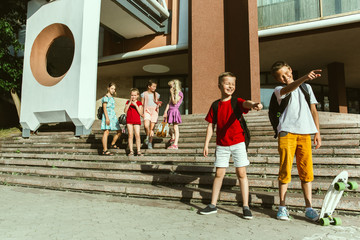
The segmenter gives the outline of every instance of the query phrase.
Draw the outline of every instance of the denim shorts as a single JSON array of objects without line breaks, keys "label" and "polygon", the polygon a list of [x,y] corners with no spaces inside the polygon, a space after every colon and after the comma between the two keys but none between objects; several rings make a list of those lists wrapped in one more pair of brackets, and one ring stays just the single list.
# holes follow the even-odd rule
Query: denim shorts
[{"label": "denim shorts", "polygon": [[242,142],[237,144],[229,146],[221,146],[217,145],[216,148],[215,157],[216,155],[215,163],[215,167],[228,167],[229,165],[230,155],[232,155],[235,167],[244,167],[249,165],[250,163],[247,157],[245,142]]}]

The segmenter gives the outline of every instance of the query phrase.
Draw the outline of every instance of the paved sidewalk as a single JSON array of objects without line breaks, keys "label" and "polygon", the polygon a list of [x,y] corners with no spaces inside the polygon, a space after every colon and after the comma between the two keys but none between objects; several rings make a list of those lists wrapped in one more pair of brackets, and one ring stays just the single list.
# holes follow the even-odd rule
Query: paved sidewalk
[{"label": "paved sidewalk", "polygon": [[294,219],[289,222],[284,222],[274,219],[276,214],[274,211],[258,209],[253,210],[254,220],[243,220],[238,213],[240,207],[221,206],[217,214],[203,216],[196,213],[198,208],[205,206],[201,203],[193,205],[177,202],[116,197],[103,195],[55,191],[7,186],[0,186],[0,240],[21,240],[25,239],[38,240],[74,239],[79,240],[143,239],[264,239],[268,240],[297,239],[313,240],[328,239],[360,239],[360,216],[342,216],[343,226],[336,226],[322,227],[305,220],[303,214],[294,215]]}]

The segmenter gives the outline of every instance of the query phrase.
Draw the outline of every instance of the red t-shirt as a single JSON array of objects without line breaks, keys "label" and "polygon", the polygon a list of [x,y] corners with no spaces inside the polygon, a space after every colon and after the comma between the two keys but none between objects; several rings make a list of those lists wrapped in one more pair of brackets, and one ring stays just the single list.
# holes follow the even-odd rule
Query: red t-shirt
[{"label": "red t-shirt", "polygon": [[[141,125],[141,122],[140,115],[137,110],[135,106],[131,104],[129,107],[129,108],[126,115],[126,120],[127,124],[134,124]],[[141,101],[137,101],[136,104],[141,107],[142,103]],[[126,103],[127,104],[129,103],[129,99]]]},{"label": "red t-shirt", "polygon": [[[244,133],[239,121],[236,117],[233,111],[231,104],[231,100],[229,100],[224,102],[220,101],[218,107],[217,120],[216,135],[217,133],[216,140],[216,144],[222,146],[229,146],[237,144],[245,141]],[[242,113],[245,114],[250,110],[242,107],[244,100],[245,99],[237,98],[238,102],[237,106],[241,109]],[[211,106],[205,120],[212,124],[213,121],[213,110]]]}]

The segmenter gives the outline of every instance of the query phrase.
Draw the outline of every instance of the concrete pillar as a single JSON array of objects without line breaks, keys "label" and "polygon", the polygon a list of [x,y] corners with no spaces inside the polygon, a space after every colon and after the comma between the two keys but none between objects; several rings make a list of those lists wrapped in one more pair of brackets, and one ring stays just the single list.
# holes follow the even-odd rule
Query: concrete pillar
[{"label": "concrete pillar", "polygon": [[345,82],[345,78],[344,63],[334,62],[327,65],[328,75],[329,95],[329,99],[330,111],[333,112],[348,113],[347,104],[346,87]]},{"label": "concrete pillar", "polygon": [[212,102],[220,97],[220,92],[218,88],[218,82],[217,78],[220,73],[224,72],[225,68],[224,43],[224,16],[223,1],[215,0],[216,1],[202,0],[190,0],[189,5],[189,71],[190,85],[189,94],[190,96],[189,111],[194,114],[199,113],[207,113]]},{"label": "concrete pillar", "polygon": [[260,73],[259,54],[258,31],[257,1],[253,0],[243,0],[239,1],[229,0],[224,0],[225,24],[225,50],[226,54],[225,69],[227,71],[233,72],[237,77],[237,82],[235,95],[245,99],[250,99],[254,101],[260,101]]}]

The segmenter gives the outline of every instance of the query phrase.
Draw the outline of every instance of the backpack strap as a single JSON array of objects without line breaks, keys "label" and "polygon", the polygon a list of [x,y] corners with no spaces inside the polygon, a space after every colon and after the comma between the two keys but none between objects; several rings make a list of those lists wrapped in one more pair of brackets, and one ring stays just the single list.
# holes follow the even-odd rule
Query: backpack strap
[{"label": "backpack strap", "polygon": [[307,85],[304,83],[303,82],[300,86],[300,88],[305,97],[305,98],[310,109],[312,108],[309,106],[311,106],[310,101],[310,96]]},{"label": "backpack strap", "polygon": [[[279,107],[279,111],[277,113],[277,117],[281,117],[280,116],[284,111],[288,105],[289,101],[291,97],[291,93],[289,93],[288,96],[287,96],[283,99],[281,101]],[[275,96],[277,95],[273,94],[275,98],[277,97]]]},{"label": "backpack strap", "polygon": [[237,119],[240,121],[240,120],[242,116],[242,111],[241,113],[239,106],[238,108],[238,103],[237,98],[233,98],[235,97],[231,98],[231,103],[233,111]]},{"label": "backpack strap", "polygon": [[217,100],[212,103],[213,115],[213,124],[217,124],[217,119],[218,107],[220,100],[219,98],[218,100]]}]

